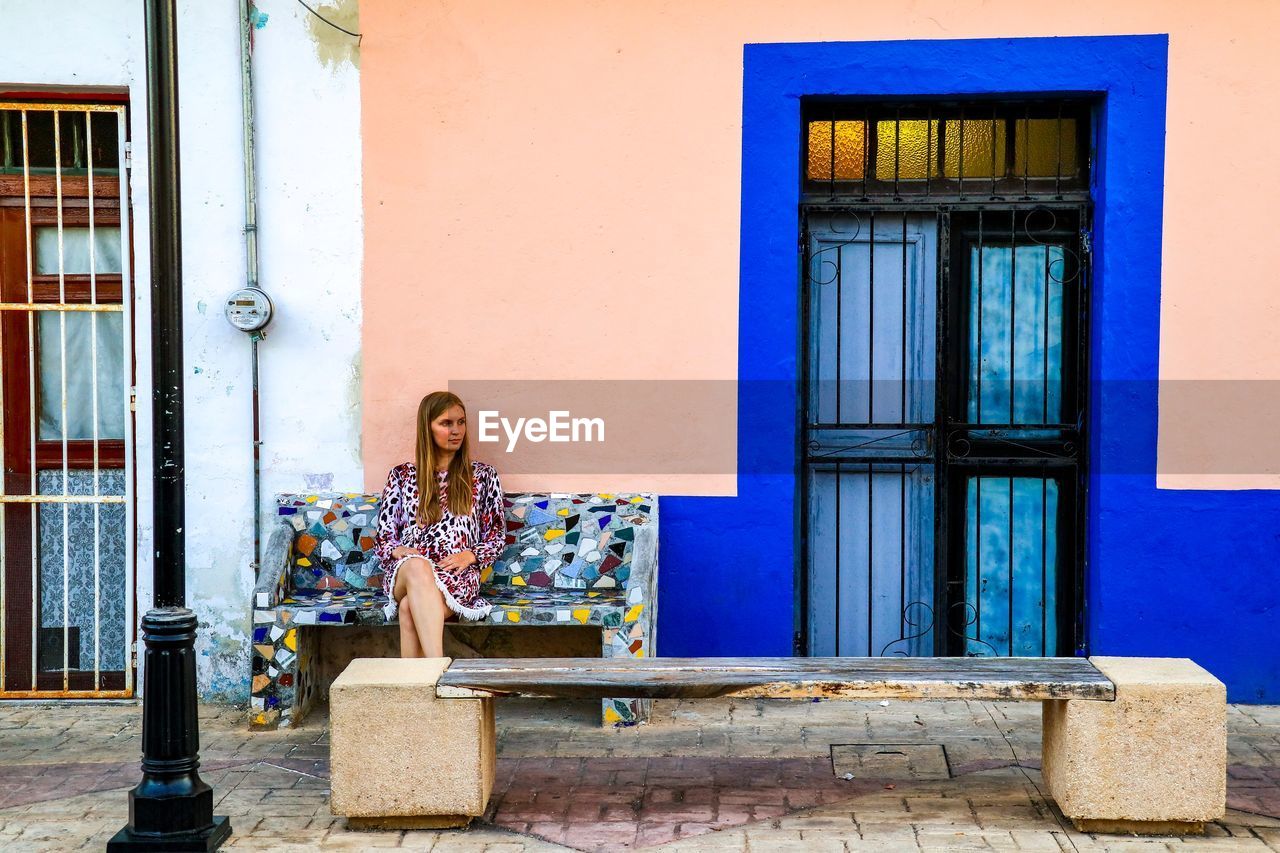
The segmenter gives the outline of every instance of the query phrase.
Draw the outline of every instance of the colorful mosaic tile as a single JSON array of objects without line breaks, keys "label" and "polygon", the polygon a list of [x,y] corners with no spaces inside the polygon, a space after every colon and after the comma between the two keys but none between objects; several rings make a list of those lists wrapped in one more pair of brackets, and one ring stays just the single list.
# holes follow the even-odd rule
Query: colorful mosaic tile
[{"label": "colorful mosaic tile", "polygon": [[277,517],[295,531],[291,552],[291,575],[294,589],[380,588],[382,580],[381,570],[373,552],[377,520],[379,496],[331,492],[309,495],[289,495],[278,498]]},{"label": "colorful mosaic tile", "polygon": [[588,495],[521,495],[507,499],[507,547],[483,579],[491,585],[571,590],[599,590],[624,588],[629,578],[636,527],[649,522],[652,501],[645,496]]},{"label": "colorful mosaic tile", "polygon": [[[482,569],[482,593],[494,605],[486,623],[515,626],[570,625],[597,626],[602,632],[602,656],[644,656],[652,653],[657,565],[657,501],[654,495],[546,494],[507,496],[507,547],[493,565]],[[295,724],[308,709],[317,691],[309,665],[315,640],[313,627],[388,624],[387,607],[371,546],[379,496],[333,492],[307,495],[283,495],[278,498],[279,523],[265,546],[263,570],[254,593],[251,689],[251,725],[260,730]],[[649,700],[611,699],[602,702],[602,719],[609,724],[631,724],[648,718]]]}]

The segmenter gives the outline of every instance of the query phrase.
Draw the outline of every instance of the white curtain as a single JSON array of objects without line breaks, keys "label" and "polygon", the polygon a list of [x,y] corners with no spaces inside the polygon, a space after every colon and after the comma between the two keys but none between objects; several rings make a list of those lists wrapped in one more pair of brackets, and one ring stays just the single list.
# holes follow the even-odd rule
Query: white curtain
[{"label": "white curtain", "polygon": [[[119,312],[66,312],[66,404],[67,438],[72,439],[93,439],[93,382],[96,374],[98,397],[98,439],[123,439],[126,404],[124,384],[125,374],[123,358],[123,315]],[[62,436],[61,322],[58,312],[41,311],[38,318],[39,348],[39,437],[43,440],[60,440]],[[97,319],[96,370],[93,356],[92,326],[94,315]]]},{"label": "white curtain", "polygon": [[[93,230],[94,258],[93,271],[99,274],[118,274],[122,272],[121,253],[121,234],[119,226],[96,226]],[[89,227],[63,227],[63,273],[88,275],[90,271]],[[55,275],[59,273],[58,254],[58,229],[53,226],[35,228],[35,273],[42,275]]]}]

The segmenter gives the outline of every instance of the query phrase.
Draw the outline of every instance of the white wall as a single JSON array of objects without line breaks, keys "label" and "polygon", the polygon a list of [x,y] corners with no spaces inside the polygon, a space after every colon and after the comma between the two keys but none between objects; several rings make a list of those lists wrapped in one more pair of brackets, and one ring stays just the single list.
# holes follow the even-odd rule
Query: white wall
[{"label": "white wall", "polygon": [[[358,488],[361,484],[359,392],[362,219],[358,58],[350,37],[319,24],[294,0],[256,0],[268,23],[254,33],[259,187],[260,283],[271,295],[278,311],[261,351],[263,511],[269,513],[273,493],[316,487]],[[250,348],[247,336],[226,324],[221,302],[245,277],[243,162],[237,2],[179,1],[179,34],[186,400],[187,598],[199,617],[199,687],[207,698],[247,700],[253,548]],[[4,0],[0,5],[0,33],[10,34],[0,58],[0,89],[94,87],[124,89],[130,94],[134,170],[132,174],[138,400],[137,423],[138,613],[149,607],[152,569],[149,302],[147,211],[145,66],[142,3],[132,0]],[[349,25],[354,15],[354,0],[318,7]]]}]

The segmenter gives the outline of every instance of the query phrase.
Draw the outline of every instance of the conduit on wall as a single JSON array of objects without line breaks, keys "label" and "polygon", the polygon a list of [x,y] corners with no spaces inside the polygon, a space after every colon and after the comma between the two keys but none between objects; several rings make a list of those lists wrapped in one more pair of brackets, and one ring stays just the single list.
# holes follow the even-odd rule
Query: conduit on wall
[{"label": "conduit on wall", "polygon": [[[248,0],[240,0],[239,18],[241,51],[242,119],[244,158],[245,237],[246,245],[246,287],[258,288],[257,190],[256,185],[253,85],[252,66],[252,28],[251,15],[256,16],[256,11]],[[253,474],[253,501],[252,508],[254,539],[253,571],[256,578],[261,565],[261,444],[259,393],[259,344],[265,335],[261,330],[250,332],[252,376],[251,402]]]}]

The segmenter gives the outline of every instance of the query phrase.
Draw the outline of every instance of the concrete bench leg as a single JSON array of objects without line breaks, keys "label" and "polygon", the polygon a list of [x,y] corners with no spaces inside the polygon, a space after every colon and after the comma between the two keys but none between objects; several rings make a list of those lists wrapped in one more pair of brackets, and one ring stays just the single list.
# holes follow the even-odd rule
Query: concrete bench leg
[{"label": "concrete bench leg", "polygon": [[[643,656],[644,642],[644,629],[648,626],[638,621],[618,627],[606,627],[602,632],[602,658]],[[630,725],[649,721],[652,700],[636,698],[608,698],[602,700],[602,723],[607,726],[620,725]],[[637,651],[632,651],[633,645]]]},{"label": "concrete bench leg", "polygon": [[347,817],[351,828],[424,829],[466,825],[472,818],[484,814],[492,790],[496,767],[496,739],[493,701],[488,699],[436,699],[435,683],[451,662],[449,658],[425,659],[355,659],[330,686],[331,811]]},{"label": "concrete bench leg", "polygon": [[315,631],[293,623],[291,612],[283,608],[255,612],[255,618],[264,620],[255,626],[251,663],[251,730],[270,730],[297,725],[310,708],[314,695],[313,677],[311,663],[316,642]]},{"label": "concrete bench leg", "polygon": [[1043,706],[1043,778],[1061,810],[1081,831],[1150,834],[1199,834],[1206,823],[1224,816],[1226,769],[1226,697],[1224,684],[1188,659],[1096,657],[1090,659],[1116,686],[1116,701],[1062,700],[1046,701]]}]

